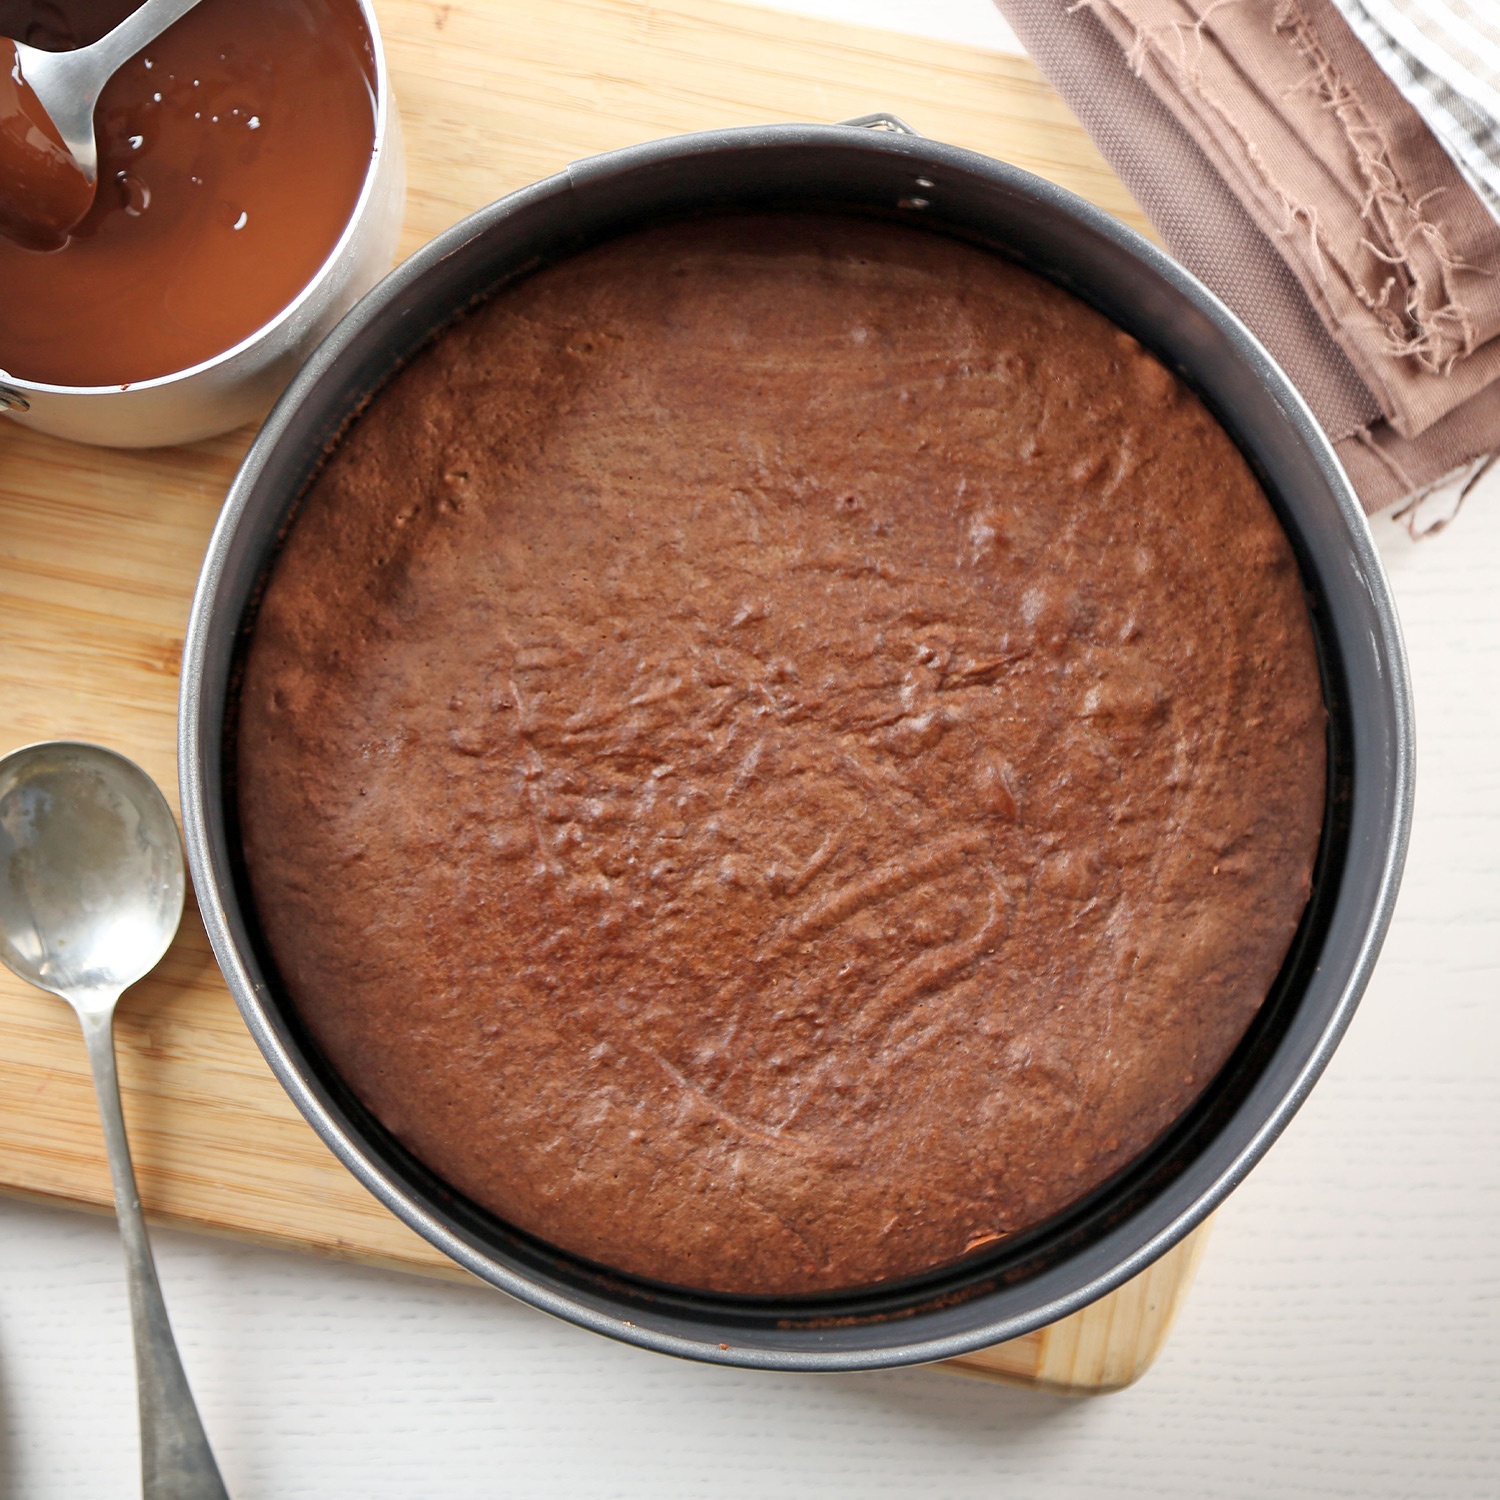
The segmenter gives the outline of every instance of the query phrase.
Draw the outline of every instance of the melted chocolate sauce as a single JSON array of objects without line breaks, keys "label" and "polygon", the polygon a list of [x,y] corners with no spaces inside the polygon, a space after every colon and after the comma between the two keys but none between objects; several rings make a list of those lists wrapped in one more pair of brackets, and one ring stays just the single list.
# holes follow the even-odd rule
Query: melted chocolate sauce
[{"label": "melted chocolate sauce", "polygon": [[[0,370],[29,381],[78,386],[130,384],[191,367],[239,343],[278,314],[316,274],[348,223],[369,166],[374,136],[374,66],[369,36],[353,0],[205,0],[114,76],[95,111],[100,163],[96,200],[59,248],[41,249],[0,236]],[[0,0],[0,34],[55,50],[88,45],[134,8],[116,0]],[[0,93],[0,131],[7,129],[6,96]],[[0,176],[11,159],[0,154]]]}]

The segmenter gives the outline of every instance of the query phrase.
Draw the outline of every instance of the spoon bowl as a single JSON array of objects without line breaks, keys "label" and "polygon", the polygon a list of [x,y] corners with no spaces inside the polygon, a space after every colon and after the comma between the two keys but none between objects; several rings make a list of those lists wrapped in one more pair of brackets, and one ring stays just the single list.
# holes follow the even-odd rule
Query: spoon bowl
[{"label": "spoon bowl", "polygon": [[37,98],[24,72],[19,44],[0,36],[0,232],[28,248],[43,250],[58,248],[89,211],[95,196],[95,180],[86,176],[42,102]]},{"label": "spoon bowl", "polygon": [[103,89],[113,74],[201,0],[146,0],[99,41],[70,51],[50,52],[0,36],[0,229],[35,248],[56,248],[89,212],[97,185],[98,159],[94,112]]},{"label": "spoon bowl", "polygon": [[167,950],[181,920],[185,893],[183,856],[171,810],[153,781],[130,760],[100,746],[56,741],[22,749],[0,761],[0,957],[20,977],[63,998],[121,991],[153,969]]}]

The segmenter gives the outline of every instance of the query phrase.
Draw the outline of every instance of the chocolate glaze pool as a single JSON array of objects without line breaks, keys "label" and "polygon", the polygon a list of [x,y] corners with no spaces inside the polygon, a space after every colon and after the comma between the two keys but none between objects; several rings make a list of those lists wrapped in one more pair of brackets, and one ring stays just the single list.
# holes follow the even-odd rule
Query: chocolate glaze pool
[{"label": "chocolate glaze pool", "polygon": [[[79,387],[131,384],[191,368],[235,346],[279,314],[317,274],[345,230],[370,166],[374,135],[374,57],[355,0],[205,0],[115,74],[95,111],[101,165],[93,205],[67,235],[0,234],[0,370],[22,381]],[[127,11],[111,0],[0,0],[0,34],[54,50],[96,41]],[[6,83],[0,78],[0,142],[6,133]]]}]

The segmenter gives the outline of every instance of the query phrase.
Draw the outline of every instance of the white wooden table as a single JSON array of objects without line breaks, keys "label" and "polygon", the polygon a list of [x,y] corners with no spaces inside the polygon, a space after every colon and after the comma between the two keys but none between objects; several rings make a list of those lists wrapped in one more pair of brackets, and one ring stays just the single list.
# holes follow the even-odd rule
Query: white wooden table
[{"label": "white wooden table", "polygon": [[[1383,960],[1352,1031],[1306,1109],[1221,1215],[1196,1288],[1163,1357],[1138,1387],[1083,1404],[917,1371],[854,1376],[777,1377],[692,1366],[618,1347],[491,1294],[180,1235],[158,1235],[162,1277],[194,1384],[235,1500],[477,1500],[481,1497],[821,1496],[1066,1497],[1496,1497],[1500,1488],[1500,474],[1491,476],[1448,532],[1417,545],[1388,520],[1375,527],[1403,612],[1417,693],[1419,764],[1416,822],[1405,887]],[[0,1500],[112,1500],[138,1494],[133,1377],[118,1245],[109,1221],[0,1202]],[[995,47],[1015,46],[985,0],[801,0],[795,8]]]}]

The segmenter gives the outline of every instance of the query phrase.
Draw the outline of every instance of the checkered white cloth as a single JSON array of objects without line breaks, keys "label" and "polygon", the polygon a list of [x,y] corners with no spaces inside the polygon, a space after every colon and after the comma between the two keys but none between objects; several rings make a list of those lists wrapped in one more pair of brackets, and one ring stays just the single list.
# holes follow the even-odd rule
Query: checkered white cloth
[{"label": "checkered white cloth", "polygon": [[1493,214],[1500,219],[1500,0],[1332,0],[1383,71],[1418,112]]}]

